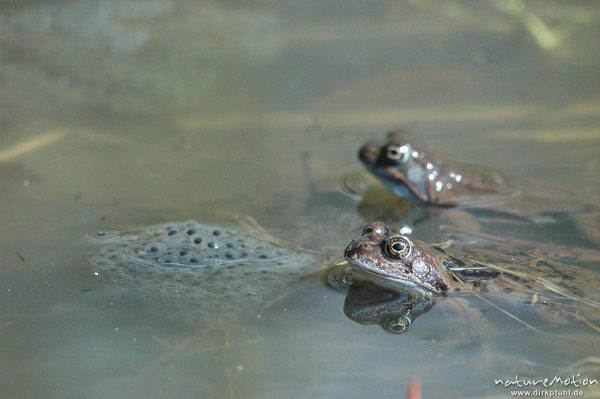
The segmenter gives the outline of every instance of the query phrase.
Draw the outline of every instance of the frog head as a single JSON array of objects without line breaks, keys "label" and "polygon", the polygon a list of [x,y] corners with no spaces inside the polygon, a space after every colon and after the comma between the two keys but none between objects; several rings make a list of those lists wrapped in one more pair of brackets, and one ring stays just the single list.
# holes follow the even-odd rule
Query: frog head
[{"label": "frog head", "polygon": [[386,224],[379,222],[375,222],[366,226],[361,236],[351,241],[345,250],[345,257],[357,279],[367,280],[375,284],[409,294],[418,297],[423,297],[445,293],[454,283],[453,278],[445,265],[450,264],[451,260],[442,252],[418,240],[403,235],[393,234]]},{"label": "frog head", "polygon": [[414,147],[414,136],[405,130],[396,130],[388,133],[386,140],[372,140],[363,145],[359,152],[359,158],[366,168],[376,176],[393,192],[398,196],[406,199],[414,203],[430,203],[428,192],[428,175],[426,167],[420,162],[415,162],[419,157],[426,155]]}]

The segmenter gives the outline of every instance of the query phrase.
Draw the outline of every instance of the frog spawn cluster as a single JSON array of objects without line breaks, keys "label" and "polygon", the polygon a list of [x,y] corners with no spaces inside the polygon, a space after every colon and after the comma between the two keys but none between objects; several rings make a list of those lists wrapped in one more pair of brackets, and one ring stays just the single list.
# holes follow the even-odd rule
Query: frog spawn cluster
[{"label": "frog spawn cluster", "polygon": [[181,223],[169,223],[149,227],[142,231],[128,234],[113,234],[109,244],[105,246],[90,260],[97,276],[112,281],[124,296],[133,291],[142,291],[144,300],[149,300],[166,307],[162,312],[169,312],[173,315],[178,312],[183,312],[177,319],[189,319],[196,324],[207,315],[223,314],[222,323],[245,311],[255,309],[268,298],[299,280],[302,272],[308,268],[311,259],[305,255],[277,247],[268,242],[256,238],[247,233],[199,223],[194,220]]},{"label": "frog spawn cluster", "polygon": [[235,262],[239,263],[264,261],[268,259],[286,255],[287,251],[278,249],[244,235],[214,226],[202,225],[194,221],[190,221],[180,224],[167,224],[151,227],[140,234],[125,235],[121,237],[119,245],[108,247],[104,250],[104,259],[97,259],[95,263],[99,266],[106,266],[112,263],[119,263],[132,258],[136,261],[145,264],[147,268],[163,268],[182,271],[190,271]]}]

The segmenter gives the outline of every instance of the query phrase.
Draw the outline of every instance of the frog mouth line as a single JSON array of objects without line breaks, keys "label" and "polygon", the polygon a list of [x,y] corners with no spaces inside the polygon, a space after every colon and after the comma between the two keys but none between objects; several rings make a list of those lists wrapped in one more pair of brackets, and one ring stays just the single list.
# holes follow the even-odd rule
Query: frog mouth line
[{"label": "frog mouth line", "polygon": [[415,189],[414,184],[407,179],[400,173],[391,168],[386,169],[387,173],[370,164],[364,163],[367,170],[374,175],[379,178],[386,188],[393,192],[396,196],[404,199],[413,204],[417,205],[430,204],[429,197],[426,193],[426,189],[422,189],[423,194],[419,195],[419,190]]},{"label": "frog mouth line", "polygon": [[[405,278],[399,278],[395,276],[378,271],[379,269],[376,267],[374,262],[368,259],[362,258],[359,255],[352,246],[352,242],[345,250],[345,256],[346,260],[353,270],[365,273],[365,274],[374,276],[385,279],[392,279],[398,281],[414,281],[407,276]],[[410,272],[406,267],[402,270]]]},{"label": "frog mouth line", "polygon": [[360,267],[349,262],[353,273],[356,273],[359,277],[362,276],[375,283],[384,287],[390,288],[411,295],[422,297],[428,297],[436,290],[428,284],[417,281],[408,277],[401,276],[399,277],[377,272],[372,270],[368,270]]}]

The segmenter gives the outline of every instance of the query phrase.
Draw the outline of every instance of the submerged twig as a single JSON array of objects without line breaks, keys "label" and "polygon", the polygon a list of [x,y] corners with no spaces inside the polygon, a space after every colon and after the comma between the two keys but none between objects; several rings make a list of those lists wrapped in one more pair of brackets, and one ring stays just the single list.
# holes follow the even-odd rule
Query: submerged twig
[{"label": "submerged twig", "polygon": [[[228,399],[235,399],[236,395],[235,396],[235,391],[233,385],[233,381],[231,372],[230,368],[226,366],[225,369],[225,375],[227,383],[227,387]],[[224,335],[223,358],[227,360],[227,355],[230,348],[229,329],[226,329]]]},{"label": "submerged twig", "polygon": [[152,336],[152,340],[153,340],[159,344],[170,349],[173,348],[173,344],[162,338],[157,336]]},{"label": "submerged twig", "polygon": [[4,328],[8,327],[16,322],[16,320],[12,319],[14,320],[10,320],[1,324],[0,325],[0,330],[4,329]]},{"label": "submerged twig", "polygon": [[205,336],[213,330],[210,329],[204,329],[198,331],[182,340],[174,345],[173,350],[165,353],[157,357],[145,366],[138,372],[137,377],[140,377],[146,374],[168,361],[176,355],[180,353],[186,349],[190,346],[197,340]]},{"label": "submerged twig", "polygon": [[306,280],[305,280],[300,283],[294,287],[286,291],[274,299],[270,301],[269,301],[262,307],[258,310],[257,314],[259,314],[259,315],[263,312],[293,293],[310,285],[313,282]]},{"label": "submerged twig", "polygon": [[507,311],[503,309],[499,306],[484,298],[480,295],[474,292],[473,291],[473,295],[474,295],[483,301],[492,306],[501,312],[520,323],[535,332],[544,335],[551,335],[540,330],[521,319]]},{"label": "submerged twig", "polygon": [[56,141],[65,137],[67,133],[64,129],[55,129],[33,137],[6,149],[0,152],[0,162],[8,161],[18,157],[29,153],[44,147]]},{"label": "submerged twig", "polygon": [[540,277],[516,271],[505,268],[500,266],[479,261],[478,263],[482,264],[492,269],[494,269],[510,275],[525,279],[529,279],[540,284],[545,288],[554,293],[564,297],[568,299],[582,303],[593,307],[600,308],[600,303],[580,297],[571,294],[556,284],[543,277]]},{"label": "submerged twig", "polygon": [[597,332],[600,332],[600,327],[597,326],[592,323],[584,317],[576,313],[565,311],[567,313],[574,317],[580,321],[584,324],[592,329]]}]

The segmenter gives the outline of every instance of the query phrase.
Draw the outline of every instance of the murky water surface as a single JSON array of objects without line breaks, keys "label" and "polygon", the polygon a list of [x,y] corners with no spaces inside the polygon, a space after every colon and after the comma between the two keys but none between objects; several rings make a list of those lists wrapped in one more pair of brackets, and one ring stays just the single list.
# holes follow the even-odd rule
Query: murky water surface
[{"label": "murky water surface", "polygon": [[[578,323],[557,324],[527,306],[513,319],[500,307],[473,299],[468,307],[450,300],[419,318],[407,335],[391,335],[376,326],[362,326],[343,315],[344,293],[330,289],[313,273],[341,257],[344,246],[375,216],[385,217],[388,198],[353,199],[339,191],[339,178],[362,170],[355,156],[360,144],[394,126],[410,127],[425,141],[454,159],[501,169],[506,173],[572,189],[575,196],[599,202],[600,84],[597,67],[600,7],[594,2],[410,2],[178,1],[81,1],[39,2],[0,2],[0,230],[0,383],[4,396],[24,398],[252,398],[279,397],[362,398],[376,391],[379,397],[402,398],[411,376],[421,379],[425,397],[508,397],[508,389],[493,385],[495,378],[571,376],[600,377],[598,326]],[[255,239],[305,257],[299,279],[251,275],[256,291],[244,286],[240,273],[222,273],[231,283],[211,277],[202,283],[210,294],[199,318],[193,302],[205,298],[181,279],[174,286],[137,276],[148,292],[126,284],[116,292],[110,280],[99,278],[89,260],[106,249],[93,236],[99,231],[144,231],[145,227],[193,219],[204,225],[255,231]],[[441,239],[434,221],[414,233],[429,243]],[[552,233],[552,243],[564,237],[571,243],[585,239],[566,226]],[[252,307],[239,296],[265,293]],[[598,387],[585,389],[587,398],[598,394]],[[583,265],[598,274],[598,263],[590,262]],[[271,278],[278,289],[265,294]],[[167,289],[168,304],[156,300]]]}]

